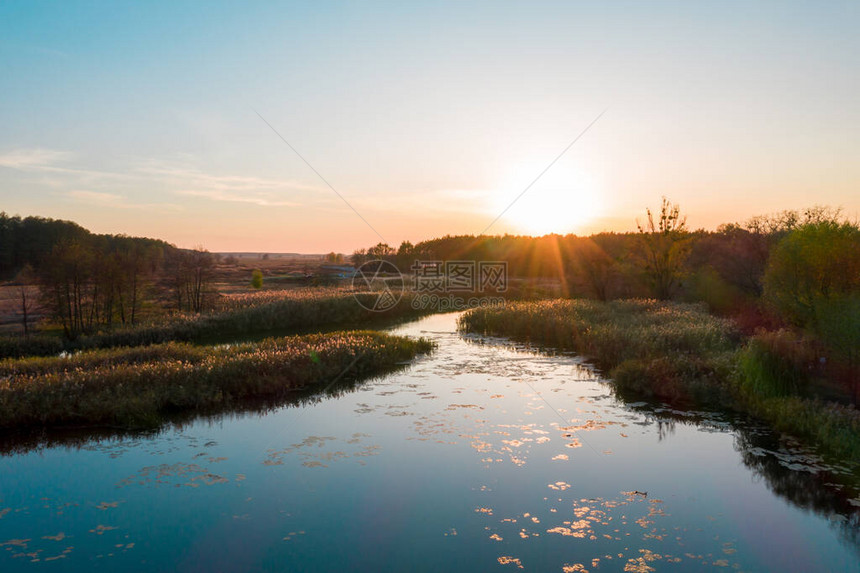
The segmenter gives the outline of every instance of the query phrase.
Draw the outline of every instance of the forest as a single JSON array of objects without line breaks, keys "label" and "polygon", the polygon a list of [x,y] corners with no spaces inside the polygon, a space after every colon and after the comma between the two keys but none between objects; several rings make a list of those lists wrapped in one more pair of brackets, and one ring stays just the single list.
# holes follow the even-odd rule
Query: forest
[{"label": "forest", "polygon": [[158,239],[94,234],[73,222],[35,217],[23,218],[0,213],[0,276],[18,288],[24,335],[29,334],[33,312],[40,305],[61,329],[67,340],[119,326],[135,326],[154,307],[172,308],[178,311],[201,312],[211,294],[208,285],[215,256],[203,249],[181,249]]}]

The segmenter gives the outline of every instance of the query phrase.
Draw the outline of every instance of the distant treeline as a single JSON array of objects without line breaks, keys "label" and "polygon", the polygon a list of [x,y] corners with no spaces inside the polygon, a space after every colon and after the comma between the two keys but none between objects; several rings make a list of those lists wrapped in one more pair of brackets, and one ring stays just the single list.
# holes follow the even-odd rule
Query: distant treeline
[{"label": "distant treeline", "polygon": [[0,212],[0,279],[10,280],[27,265],[37,270],[47,263],[56,245],[63,243],[77,243],[90,245],[106,250],[117,250],[133,248],[147,249],[151,248],[166,249],[176,248],[164,241],[146,238],[130,237],[123,235],[103,235],[95,234],[74,222],[33,216],[23,218],[19,216],[11,216],[4,212]]},{"label": "distant treeline", "polygon": [[[755,217],[745,222],[721,225],[716,231],[688,230],[677,206],[664,200],[659,213],[649,213],[637,233],[600,233],[585,237],[573,235],[521,236],[447,236],[412,244],[404,241],[398,249],[382,244],[354,252],[352,262],[358,264],[375,258],[393,261],[403,273],[408,273],[415,260],[428,261],[482,260],[507,262],[509,277],[554,279],[562,288],[561,296],[596,298],[602,300],[637,297],[705,301],[717,312],[729,312],[759,301],[764,293],[766,272],[776,247],[794,231],[816,227],[823,230],[818,238],[821,256],[832,258],[840,252],[849,259],[834,264],[831,271],[837,275],[828,277],[824,269],[807,267],[808,272],[823,276],[817,278],[836,287],[839,282],[857,281],[855,265],[860,252],[856,224],[843,221],[837,210],[821,207]],[[832,290],[828,284],[820,285],[824,291]],[[802,266],[809,262],[796,260]]]},{"label": "distant treeline", "polygon": [[834,209],[819,207],[752,218],[744,223],[724,224],[715,231],[689,231],[677,205],[664,199],[659,212],[649,212],[636,233],[601,233],[587,237],[551,235],[537,238],[506,235],[502,237],[448,236],[416,244],[404,243],[396,250],[381,244],[353,254],[355,263],[379,257],[394,262],[406,273],[414,261],[490,260],[507,261],[509,276],[548,280],[558,291],[535,295],[598,299],[647,298],[706,303],[711,312],[732,318],[735,325],[752,337],[742,363],[752,387],[771,388],[789,384],[799,387],[825,363],[826,378],[840,384],[856,404],[860,398],[860,227]]},{"label": "distant treeline", "polygon": [[646,218],[636,233],[601,233],[587,237],[551,235],[537,238],[518,236],[448,236],[412,245],[405,241],[398,250],[382,244],[353,253],[354,263],[379,258],[393,261],[405,273],[415,261],[495,260],[507,262],[510,277],[538,279],[557,285],[561,297],[606,300],[629,298],[647,298],[706,303],[711,311],[731,318],[747,334],[758,333],[749,352],[766,357],[754,362],[762,378],[784,380],[795,376],[806,377],[821,356],[829,361],[830,377],[843,380],[856,401],[860,390],[860,226],[844,218],[837,209],[820,207],[756,217],[742,223],[724,224],[715,231],[689,231],[677,205],[664,199],[658,212],[646,211]]},{"label": "distant treeline", "polygon": [[[0,213],[0,278],[10,280],[19,287],[25,333],[28,329],[28,315],[39,305],[62,327],[65,336],[71,339],[119,324],[134,325],[140,321],[141,312],[151,308],[185,310],[200,312],[206,305],[214,257],[206,250],[183,250],[161,240],[114,235],[94,234],[73,222],[35,217],[23,218]],[[28,289],[34,285],[39,287],[34,293]]]}]

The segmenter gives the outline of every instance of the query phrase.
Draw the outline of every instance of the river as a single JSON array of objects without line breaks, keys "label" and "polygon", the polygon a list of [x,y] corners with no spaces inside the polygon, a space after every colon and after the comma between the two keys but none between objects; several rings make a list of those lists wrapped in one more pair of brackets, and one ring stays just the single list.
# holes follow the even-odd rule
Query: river
[{"label": "river", "polygon": [[506,341],[456,333],[456,314],[441,314],[398,326],[391,332],[434,339],[439,348],[404,369],[321,399],[186,421],[149,435],[52,437],[5,447],[0,463],[0,571],[168,571],[663,571],[735,570],[860,571],[859,493],[842,484],[850,468],[829,465],[753,422],[726,413],[677,411],[663,404],[622,402],[611,395],[611,386],[577,356],[534,352]]}]

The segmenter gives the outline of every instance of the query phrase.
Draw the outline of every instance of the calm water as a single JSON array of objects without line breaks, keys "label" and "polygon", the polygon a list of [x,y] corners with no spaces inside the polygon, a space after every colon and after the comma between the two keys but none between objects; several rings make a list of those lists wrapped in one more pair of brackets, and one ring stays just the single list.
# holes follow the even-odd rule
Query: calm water
[{"label": "calm water", "polygon": [[394,332],[431,337],[440,345],[434,354],[397,373],[318,403],[194,422],[152,436],[93,440],[4,455],[0,460],[0,571],[60,570],[403,571],[604,571],[697,570],[723,567],[737,570],[860,571],[857,492],[838,485],[840,471],[782,443],[757,426],[718,414],[678,412],[659,405],[625,404],[610,396],[611,388],[574,357],[538,355],[497,340],[459,336],[455,331],[456,314],[433,316],[396,328]]}]

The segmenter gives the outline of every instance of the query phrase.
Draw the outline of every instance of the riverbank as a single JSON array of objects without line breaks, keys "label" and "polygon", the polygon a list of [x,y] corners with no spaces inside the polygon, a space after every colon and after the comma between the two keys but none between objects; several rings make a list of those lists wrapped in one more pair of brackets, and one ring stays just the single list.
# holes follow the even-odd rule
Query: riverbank
[{"label": "riverbank", "polygon": [[65,357],[10,359],[0,361],[0,429],[86,425],[90,426],[157,427],[168,415],[180,412],[210,412],[228,408],[248,399],[282,397],[298,389],[322,386],[344,380],[359,380],[389,372],[418,355],[432,350],[431,342],[368,331],[358,331],[265,339],[261,342],[205,347],[173,342],[138,348],[121,348],[81,352]]},{"label": "riverbank", "polygon": [[702,306],[644,300],[613,301],[606,303],[588,300],[554,300],[536,302],[510,303],[503,308],[480,308],[463,313],[459,323],[461,330],[511,338],[577,352],[592,359],[613,381],[616,393],[625,398],[651,397],[684,407],[706,404],[716,404],[752,414],[764,420],[776,429],[793,435],[817,446],[825,454],[841,460],[860,460],[860,411],[854,408],[797,395],[762,395],[740,361],[749,358],[748,343],[728,321],[709,315]]},{"label": "riverbank", "polygon": [[417,317],[429,311],[413,309],[411,302],[411,293],[405,292],[399,304],[383,312],[372,311],[379,295],[373,293],[359,293],[337,288],[305,288],[277,291],[267,291],[223,298],[215,311],[199,314],[179,314],[164,318],[157,322],[130,327],[118,327],[112,330],[67,340],[58,335],[35,335],[28,337],[0,337],[0,359],[33,356],[48,356],[81,350],[141,346],[175,341],[182,342],[207,343],[225,341],[232,337],[246,338],[264,333],[271,335],[297,334],[311,329],[330,328],[344,329],[349,326],[378,324]]}]

